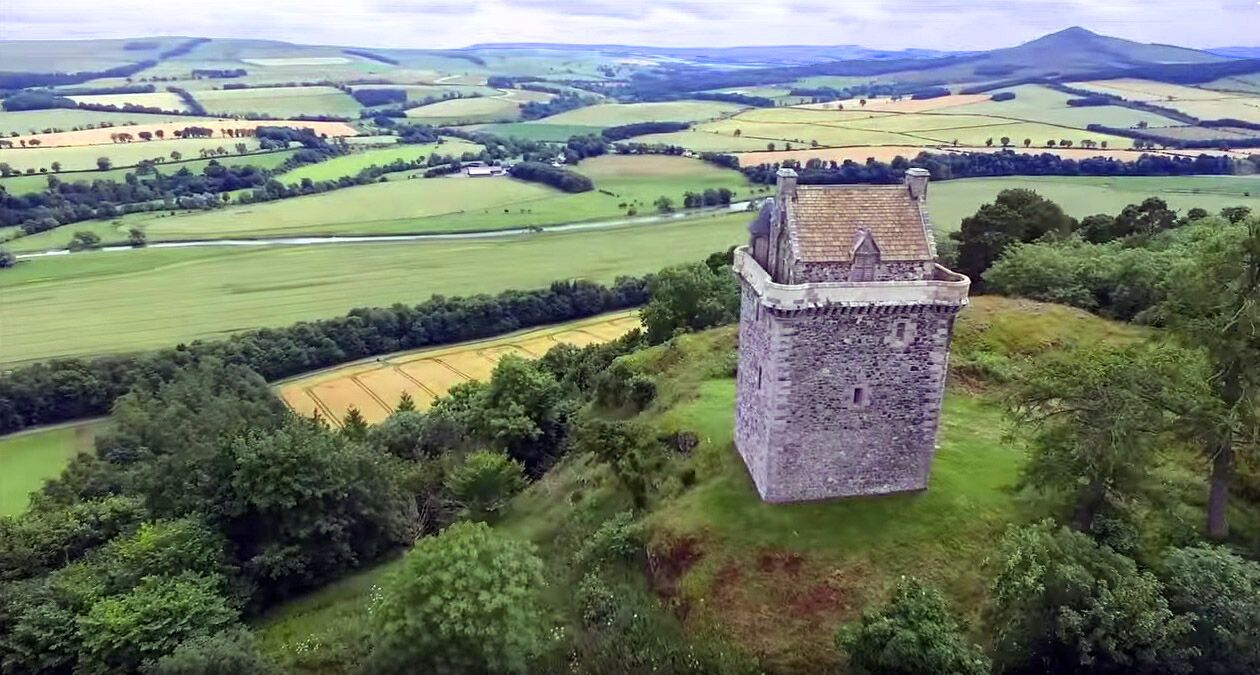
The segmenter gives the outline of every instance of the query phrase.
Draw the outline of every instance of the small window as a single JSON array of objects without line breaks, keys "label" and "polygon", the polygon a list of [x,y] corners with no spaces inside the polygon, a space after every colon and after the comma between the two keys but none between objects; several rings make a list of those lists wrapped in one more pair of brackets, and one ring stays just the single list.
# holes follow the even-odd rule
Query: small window
[{"label": "small window", "polygon": [[867,390],[863,387],[854,387],[852,393],[852,398],[851,402],[854,407],[866,407],[869,403]]},{"label": "small window", "polygon": [[760,366],[758,366],[757,371],[757,386],[759,390],[762,385],[762,370]]},{"label": "small window", "polygon": [[907,328],[905,323],[898,323],[896,327],[896,331],[895,336],[898,341],[904,341],[906,334],[906,328]]}]

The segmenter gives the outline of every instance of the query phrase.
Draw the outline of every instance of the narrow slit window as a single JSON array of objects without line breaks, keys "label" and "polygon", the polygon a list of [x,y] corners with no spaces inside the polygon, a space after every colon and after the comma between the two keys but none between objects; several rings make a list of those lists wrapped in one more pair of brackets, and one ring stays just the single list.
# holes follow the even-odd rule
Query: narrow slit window
[{"label": "narrow slit window", "polygon": [[902,323],[898,323],[896,327],[896,333],[895,333],[897,341],[904,341],[906,334],[906,324]]}]

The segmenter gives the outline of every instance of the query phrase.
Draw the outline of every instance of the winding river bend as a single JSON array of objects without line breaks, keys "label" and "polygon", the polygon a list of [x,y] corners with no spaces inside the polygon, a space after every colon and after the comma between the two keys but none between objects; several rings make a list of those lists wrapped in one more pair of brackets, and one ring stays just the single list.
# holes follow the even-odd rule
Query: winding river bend
[{"label": "winding river bend", "polygon": [[77,252],[66,249],[53,249],[39,252],[16,255],[17,260],[100,252],[117,252],[167,248],[223,247],[292,246],[367,243],[383,243],[405,241],[493,239],[527,234],[606,229],[614,227],[655,225],[707,215],[748,211],[751,201],[740,201],[727,206],[692,210],[684,212],[544,226],[533,226],[504,229],[389,235],[281,237],[237,239],[216,239],[154,242],[143,247],[134,247],[127,245],[113,245]]}]

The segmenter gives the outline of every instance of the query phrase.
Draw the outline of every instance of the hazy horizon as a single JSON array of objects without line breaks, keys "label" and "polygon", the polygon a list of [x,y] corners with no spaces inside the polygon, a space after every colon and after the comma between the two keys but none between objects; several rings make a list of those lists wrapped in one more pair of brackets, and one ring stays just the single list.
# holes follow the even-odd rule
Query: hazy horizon
[{"label": "hazy horizon", "polygon": [[463,47],[480,43],[616,44],[665,47],[806,46],[858,45],[875,49],[979,50],[1010,46],[1075,25],[1100,33],[1131,40],[1203,48],[1260,45],[1254,26],[1260,26],[1260,4],[1254,0],[1175,0],[1162,2],[1074,0],[918,0],[895,3],[872,0],[852,0],[839,5],[818,0],[648,0],[640,3],[611,0],[487,0],[482,2],[382,0],[348,0],[312,13],[310,1],[278,0],[264,4],[230,0],[172,6],[151,0],[116,0],[112,2],[8,0],[0,10],[0,40],[127,38],[172,35],[219,38],[276,40],[304,44],[422,49]]}]

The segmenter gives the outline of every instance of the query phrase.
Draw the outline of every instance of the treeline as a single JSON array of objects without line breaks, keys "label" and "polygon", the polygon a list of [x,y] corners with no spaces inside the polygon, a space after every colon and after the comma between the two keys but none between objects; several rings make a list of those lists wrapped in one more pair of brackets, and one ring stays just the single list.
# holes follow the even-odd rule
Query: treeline
[{"label": "treeline", "polygon": [[[1098,124],[1088,124],[1087,129],[1091,131],[1122,136],[1145,142],[1149,146],[1159,145],[1166,147],[1189,149],[1208,148],[1260,148],[1260,136],[1248,138],[1235,136],[1227,137],[1191,139],[1179,138],[1162,133],[1160,128],[1126,128],[1114,127]],[[1206,128],[1220,128],[1225,124],[1217,124],[1212,126],[1202,125]]]},{"label": "treeline", "polygon": [[201,341],[143,354],[87,359],[60,359],[23,367],[0,374],[0,434],[34,426],[105,414],[119,397],[140,383],[170,380],[179,369],[210,359],[249,368],[271,381],[374,355],[484,338],[534,326],[567,321],[644,304],[647,280],[622,276],[610,287],[583,281],[557,282],[543,289],[451,298],[436,296],[415,306],[398,304],[387,308],[361,308],[337,318],[301,323],[285,328],[252,330],[220,341]]},{"label": "treeline", "polygon": [[542,118],[594,104],[598,100],[593,97],[582,96],[574,93],[564,93],[553,97],[547,101],[530,101],[523,104],[520,108],[520,118],[526,120],[533,120]]},{"label": "treeline", "polygon": [[755,107],[767,108],[776,106],[776,102],[772,99],[765,97],[745,95],[746,94],[711,92],[697,92],[689,95],[687,98],[699,100],[706,100],[731,103]]},{"label": "treeline", "polygon": [[4,110],[11,112],[63,108],[77,108],[76,102],[66,97],[46,91],[21,91],[4,97],[2,102]]},{"label": "treeline", "polygon": [[376,88],[372,89],[357,89],[350,92],[351,96],[362,105],[368,107],[386,105],[406,102],[408,97],[404,89]]},{"label": "treeline", "polygon": [[675,132],[688,129],[691,125],[687,122],[642,122],[605,128],[599,133],[607,142],[615,142],[642,135]]},{"label": "treeline", "polygon": [[911,159],[899,157],[890,162],[870,161],[860,163],[848,160],[841,163],[812,160],[804,164],[791,160],[778,164],[763,164],[741,169],[752,182],[772,184],[776,181],[775,175],[780,166],[798,169],[801,184],[872,183],[888,183],[900,181],[906,168],[917,167],[928,169],[935,180],[989,176],[1033,175],[1157,176],[1196,175],[1227,175],[1237,173],[1252,173],[1260,169],[1260,163],[1253,159],[1242,159],[1203,154],[1195,157],[1156,155],[1143,155],[1137,160],[1123,161],[1103,156],[1079,160],[1065,158],[1051,153],[1031,154],[1003,151],[994,153],[962,153],[936,154],[924,152]]},{"label": "treeline", "polygon": [[575,193],[585,192],[593,190],[594,186],[591,180],[582,174],[541,162],[521,162],[511,168],[511,176],[522,180],[544,183],[566,192]]},{"label": "treeline", "polygon": [[364,50],[358,49],[343,49],[342,52],[348,55],[360,57],[390,65],[400,65],[400,62],[396,59]]}]

